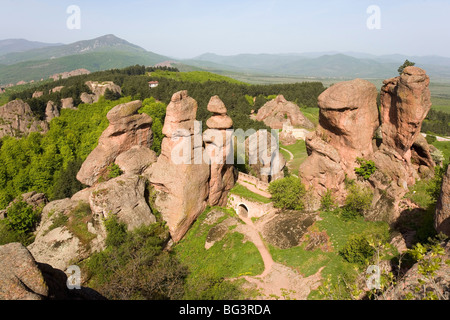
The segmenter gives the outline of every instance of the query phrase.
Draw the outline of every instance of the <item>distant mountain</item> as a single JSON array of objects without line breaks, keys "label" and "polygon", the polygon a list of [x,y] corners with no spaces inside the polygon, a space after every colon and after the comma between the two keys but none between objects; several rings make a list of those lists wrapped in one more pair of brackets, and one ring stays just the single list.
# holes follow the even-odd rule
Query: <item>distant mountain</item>
[{"label": "distant mountain", "polygon": [[92,72],[116,68],[121,68],[137,64],[149,66],[169,60],[170,58],[146,50],[136,45],[130,43],[113,35],[107,35],[95,39],[77,42],[70,44],[29,50],[24,52],[11,53],[0,55],[0,84],[16,83],[21,80],[26,81],[45,79],[54,74],[84,68]]},{"label": "distant mountain", "polygon": [[398,67],[407,59],[416,63],[416,65],[425,69],[429,75],[437,79],[450,79],[450,58],[435,56],[409,56],[397,54],[377,56],[372,54],[353,52],[340,53],[334,52],[312,52],[308,53],[288,54],[243,54],[231,56],[222,56],[210,53],[202,55],[190,60],[184,60],[183,63],[194,65],[198,68],[203,68],[247,73],[251,72],[264,73],[268,75],[283,75],[309,77],[340,78],[370,78],[383,79],[396,76]]},{"label": "distant mountain", "polygon": [[42,42],[30,41],[23,39],[8,39],[4,40],[0,40],[0,55],[2,55],[14,52],[22,52],[34,49],[36,49],[48,47],[52,47],[62,45],[60,44],[44,43]]},{"label": "distant mountain", "polygon": [[71,44],[48,47],[40,48],[17,53],[17,52],[0,55],[0,64],[4,64],[9,65],[28,61],[52,59],[60,58],[66,56],[86,53],[111,51],[111,50],[124,52],[145,53],[146,50],[136,45],[130,43],[113,35],[106,35],[101,37],[90,40],[79,41]]}]

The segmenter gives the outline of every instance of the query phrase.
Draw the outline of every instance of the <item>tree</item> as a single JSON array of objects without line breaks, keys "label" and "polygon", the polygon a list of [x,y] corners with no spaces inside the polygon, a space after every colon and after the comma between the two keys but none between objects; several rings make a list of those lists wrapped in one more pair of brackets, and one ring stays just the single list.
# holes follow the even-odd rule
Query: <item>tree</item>
[{"label": "tree", "polygon": [[411,66],[415,66],[415,63],[413,62],[408,61],[410,60],[406,60],[403,65],[399,67],[398,71],[401,76],[405,68]]},{"label": "tree", "polygon": [[272,182],[269,187],[269,192],[271,193],[273,202],[275,207],[286,210],[302,210],[304,206],[303,198],[306,193],[306,190],[299,178],[291,176],[283,179]]}]

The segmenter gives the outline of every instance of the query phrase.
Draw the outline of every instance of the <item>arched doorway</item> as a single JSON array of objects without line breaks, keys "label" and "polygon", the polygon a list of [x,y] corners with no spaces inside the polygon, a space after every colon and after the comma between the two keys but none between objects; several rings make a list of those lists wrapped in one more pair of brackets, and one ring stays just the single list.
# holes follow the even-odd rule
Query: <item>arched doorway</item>
[{"label": "arched doorway", "polygon": [[237,210],[237,214],[241,217],[248,218],[249,213],[249,209],[248,208],[245,204],[242,203],[238,205]]}]

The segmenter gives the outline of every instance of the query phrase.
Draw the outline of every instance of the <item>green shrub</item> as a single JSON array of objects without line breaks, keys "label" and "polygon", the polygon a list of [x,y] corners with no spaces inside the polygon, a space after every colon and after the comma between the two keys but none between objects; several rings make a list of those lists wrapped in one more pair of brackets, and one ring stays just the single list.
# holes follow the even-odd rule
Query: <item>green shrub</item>
[{"label": "green shrub", "polygon": [[108,168],[108,179],[113,179],[120,176],[123,173],[120,168],[117,164],[111,164]]},{"label": "green shrub", "polygon": [[364,212],[370,209],[372,203],[373,197],[373,193],[370,189],[355,183],[347,185],[348,193],[345,202],[345,204],[341,211],[341,216],[345,219],[352,219],[358,216],[363,216]]},{"label": "green shrub", "polygon": [[16,201],[7,211],[7,215],[6,224],[10,229],[19,233],[20,234],[26,234],[33,231],[35,227],[39,220],[40,212],[33,210],[33,207],[22,201]]},{"label": "green shrub", "polygon": [[269,187],[269,191],[272,196],[272,199],[275,207],[285,210],[303,210],[304,206],[303,198],[306,193],[306,189],[299,178],[292,176],[283,179],[277,180],[271,183]]},{"label": "green shrub", "polygon": [[364,180],[368,180],[376,170],[376,167],[374,162],[370,160],[365,160],[357,157],[357,161],[360,166],[359,168],[355,168],[355,173],[359,176],[363,178]]},{"label": "green shrub", "polygon": [[322,196],[321,201],[321,210],[326,211],[331,211],[335,209],[336,207],[336,202],[334,196],[333,198],[332,190],[327,189],[327,192]]},{"label": "green shrub", "polygon": [[375,253],[375,249],[371,246],[370,246],[369,242],[365,236],[361,235],[355,235],[350,238],[347,242],[345,246],[338,253],[347,261],[351,263],[355,263],[361,265],[366,264]]},{"label": "green shrub", "polygon": [[179,263],[173,254],[163,250],[169,238],[168,232],[164,225],[159,223],[148,226],[143,226],[132,231],[125,231],[125,225],[120,223],[114,218],[109,218],[106,222],[108,247],[104,251],[94,254],[84,263],[83,268],[89,279],[89,286],[98,291],[110,300],[156,300],[181,299],[184,294],[184,281],[187,274],[187,269]]},{"label": "green shrub", "polygon": [[111,215],[110,217],[105,220],[105,227],[107,232],[106,245],[109,247],[118,247],[124,243],[126,239],[127,233],[127,229],[126,224],[122,223],[119,222],[117,216],[115,215]]}]

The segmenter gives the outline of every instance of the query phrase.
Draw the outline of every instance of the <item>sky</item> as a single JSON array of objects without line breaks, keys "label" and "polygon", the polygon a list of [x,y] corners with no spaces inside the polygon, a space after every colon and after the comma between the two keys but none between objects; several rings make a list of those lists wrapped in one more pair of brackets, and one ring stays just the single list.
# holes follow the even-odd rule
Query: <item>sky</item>
[{"label": "sky", "polygon": [[[205,53],[232,55],[243,53],[292,53],[336,51],[341,52],[361,52],[375,54],[437,55],[450,57],[450,0],[328,0],[309,1],[299,0],[131,0],[125,1],[107,0],[0,0],[0,39],[20,38],[35,41],[66,44],[82,40],[92,39],[107,34],[112,34],[153,52],[176,58],[192,58]],[[79,15],[74,16],[74,11],[68,12],[68,8],[74,5],[79,8]],[[68,27],[67,21],[79,22],[78,28]]]}]

